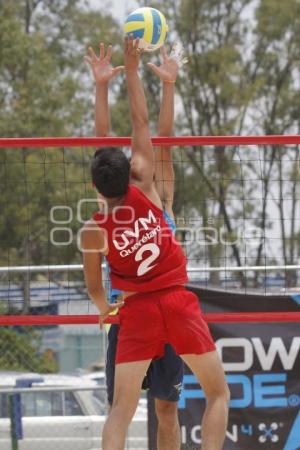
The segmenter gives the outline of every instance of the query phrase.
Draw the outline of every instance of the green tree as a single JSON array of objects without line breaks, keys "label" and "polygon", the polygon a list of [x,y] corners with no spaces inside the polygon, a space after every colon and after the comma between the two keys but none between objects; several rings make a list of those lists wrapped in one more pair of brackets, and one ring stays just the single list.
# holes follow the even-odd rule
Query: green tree
[{"label": "green tree", "polygon": [[[261,131],[266,134],[276,134],[299,133],[299,93],[298,82],[299,78],[300,38],[300,3],[296,0],[289,0],[283,5],[279,0],[261,0],[256,12],[257,25],[256,30],[257,40],[255,50],[255,55],[261,62],[257,72],[262,81],[256,95],[255,104]],[[263,195],[264,199],[260,225],[263,230],[265,222],[268,218],[268,207],[271,202],[278,208],[281,236],[281,254],[280,263],[287,264],[297,264],[297,226],[297,214],[299,207],[299,202],[297,196],[299,189],[299,148],[278,146],[270,148],[264,147],[266,163],[264,168],[263,185]],[[256,264],[260,264],[261,260],[265,258],[263,236],[258,246],[256,258]],[[287,278],[288,284],[294,286],[296,279],[296,273],[288,272]],[[275,173],[278,179],[278,186],[274,186]]]},{"label": "green tree", "polygon": [[18,327],[18,330],[10,327],[0,327],[0,370],[21,371],[27,371],[43,373],[53,373],[57,371],[57,363],[53,360],[48,359],[46,356],[39,353],[40,343],[40,337],[37,331],[34,330],[27,327]]},{"label": "green tree", "polygon": [[88,134],[93,130],[92,111],[90,100],[93,86],[87,67],[83,63],[83,57],[89,45],[97,47],[101,38],[113,42],[117,48],[120,42],[120,33],[119,26],[109,14],[89,9],[83,8],[82,2],[76,1],[19,0],[12,2],[1,2],[0,7],[0,77],[1,87],[0,106],[0,135],[8,137],[58,136]]},{"label": "green tree", "polygon": [[[15,137],[87,135],[94,132],[92,98],[94,87],[88,68],[83,64],[83,57],[88,46],[98,47],[100,39],[113,42],[116,47],[116,60],[120,58],[120,27],[109,14],[89,9],[79,1],[18,0],[14,2],[0,2],[0,136]],[[0,149],[1,216],[0,227],[1,263],[20,264],[49,263],[63,257],[66,263],[79,256],[75,246],[67,249],[49,248],[47,244],[51,226],[49,219],[51,207],[55,205],[67,205],[76,210],[77,201],[83,197],[90,196],[92,192],[88,170],[89,158],[93,150],[86,152],[82,149],[24,149]],[[75,232],[81,225],[75,220],[70,224]],[[118,91],[118,80],[114,85],[114,90]]]},{"label": "green tree", "polygon": [[[181,107],[177,122],[177,132],[181,134],[206,135],[299,133],[299,17],[299,1],[291,0],[284,4],[278,0],[261,0],[257,2],[246,0],[169,0],[152,4],[165,13],[170,26],[170,39],[182,41],[190,62],[182,71],[182,76],[177,86]],[[250,264],[259,265],[274,259],[281,263],[280,252],[286,255],[284,261],[296,261],[295,245],[290,245],[297,236],[297,195],[299,180],[296,149],[277,146],[271,146],[258,149],[219,146],[214,148],[185,148],[178,152],[178,163],[177,189],[175,206],[177,215],[182,213],[187,219],[195,217],[206,227],[213,223],[218,235],[225,233],[231,245],[210,245],[210,237],[206,247],[191,249],[190,259],[203,258],[203,251],[211,266],[221,265],[233,263],[237,265]],[[282,227],[284,222],[289,224],[289,230],[282,230],[280,248],[273,249],[266,236],[277,226],[277,218],[274,219],[274,195],[280,188],[282,183],[294,199],[291,208],[284,208],[277,202]],[[239,242],[238,235],[253,225],[261,231],[249,247],[245,239]],[[293,169],[283,161],[285,157],[294,162]],[[145,73],[149,85],[155,82]],[[246,285],[246,278],[240,273],[240,280]],[[212,274],[211,281],[217,281],[218,277]]]},{"label": "green tree", "polygon": [[[0,137],[66,136],[94,134],[93,112],[93,98],[94,84],[83,58],[89,45],[97,48],[102,38],[114,44],[116,62],[121,56],[120,46],[121,38],[119,26],[109,13],[89,8],[88,2],[69,0],[18,0],[11,2],[0,2]],[[68,224],[75,236],[81,225],[76,218],[77,202],[83,198],[94,198],[90,181],[89,162],[93,149],[81,149],[53,148],[41,149],[19,148],[15,149],[0,149],[0,207],[1,211],[0,228],[0,265],[5,266],[81,262],[81,257],[74,238],[70,246],[62,247],[51,245],[50,240],[51,229],[55,226],[50,220],[50,209],[56,205],[66,205],[73,210],[73,220]],[[38,277],[43,280],[42,275],[27,274],[2,274],[2,282],[21,284],[24,295],[23,313],[27,313],[29,306],[29,282]],[[66,240],[67,236],[62,233],[56,233],[56,240]],[[121,79],[113,84],[114,92],[118,92]]]},{"label": "green tree", "polygon": [[[207,1],[193,0],[170,0],[165,2],[157,1],[155,5],[166,13],[170,26],[172,40],[179,39],[183,44],[189,60],[188,65],[184,67],[178,86],[178,90],[181,102],[181,111],[178,115],[177,129],[181,134],[204,135],[215,135],[238,134],[244,129],[245,120],[252,97],[257,87],[255,77],[251,80],[248,69],[250,55],[247,61],[242,46],[250,29],[243,15],[245,8],[250,5],[248,0]],[[233,180],[239,176],[239,165],[235,162],[237,149],[220,147],[213,148],[185,148],[180,157],[191,170],[185,170],[185,186],[192,185],[198,187],[189,191],[180,186],[177,192],[182,201],[176,204],[177,212],[189,216],[187,205],[192,203],[192,211],[202,218],[202,226],[207,227],[214,226],[218,236],[225,229],[232,242],[231,253],[234,262],[239,265],[243,264],[239,246],[235,243],[236,237],[233,209],[227,200],[233,187]],[[224,249],[220,242],[213,245],[207,245],[204,250],[211,266],[221,265]],[[194,258],[203,253],[203,248],[193,248]],[[217,281],[219,275],[211,273],[211,281]],[[186,178],[191,178],[189,184]],[[228,261],[231,255],[227,255]]]}]

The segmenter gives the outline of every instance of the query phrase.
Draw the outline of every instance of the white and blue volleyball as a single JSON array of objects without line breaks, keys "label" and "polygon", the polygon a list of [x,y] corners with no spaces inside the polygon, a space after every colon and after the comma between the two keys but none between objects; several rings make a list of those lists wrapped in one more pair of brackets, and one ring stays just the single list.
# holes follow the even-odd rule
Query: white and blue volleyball
[{"label": "white and blue volleyball", "polygon": [[154,51],[163,45],[168,31],[168,26],[164,15],[156,9],[148,7],[142,7],[144,8],[139,8],[130,14],[127,18],[124,26],[124,30],[127,35],[133,35],[134,39],[140,38],[139,48],[141,48],[148,52]]}]

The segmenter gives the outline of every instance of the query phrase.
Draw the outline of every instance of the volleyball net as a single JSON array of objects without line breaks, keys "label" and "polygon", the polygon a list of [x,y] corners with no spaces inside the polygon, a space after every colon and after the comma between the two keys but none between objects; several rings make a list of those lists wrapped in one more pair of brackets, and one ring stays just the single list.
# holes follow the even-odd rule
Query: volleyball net
[{"label": "volleyball net", "polygon": [[[227,443],[245,439],[245,446],[228,448],[255,448],[255,426],[258,439],[265,439],[266,444],[277,435],[272,428],[261,429],[260,412],[271,417],[273,426],[278,420],[270,409],[255,409],[261,390],[255,384],[269,382],[263,371],[281,362],[286,373],[276,373],[270,382],[276,383],[286,375],[286,397],[278,399],[279,387],[274,384],[274,406],[279,407],[284,402],[292,407],[284,411],[285,440],[291,428],[292,446],[297,440],[293,435],[296,406],[300,401],[300,396],[296,394],[300,341],[296,331],[300,317],[300,136],[192,137],[153,138],[154,147],[171,146],[175,176],[174,212],[176,217],[177,237],[185,251],[188,261],[189,288],[200,297],[206,319],[209,323],[226,371],[232,372],[227,378],[232,394],[231,411]],[[88,297],[83,279],[82,258],[78,237],[83,224],[99,208],[90,177],[90,162],[96,148],[104,146],[123,147],[126,154],[130,156],[130,138],[32,138],[26,139],[0,139],[0,370],[42,373],[73,372],[77,370],[103,370],[106,347],[106,332],[99,333],[97,310]],[[190,374],[184,376],[184,387],[179,406],[183,445],[199,444],[198,426],[199,404],[185,402],[194,393],[199,402],[203,395]],[[35,416],[41,406],[47,416],[55,414],[54,394],[27,392],[22,398],[22,408],[26,406],[26,396],[31,399],[27,407],[36,404]],[[153,404],[149,414],[149,448],[155,448],[155,418]],[[128,448],[134,448],[135,443],[145,438],[145,413],[142,428],[134,429],[137,434]],[[0,396],[0,417],[7,417],[8,409],[6,393]],[[69,396],[61,397],[63,411],[69,403]],[[257,414],[249,423],[248,407]],[[103,265],[103,278],[107,285],[106,271]],[[118,317],[111,317],[108,322],[118,322]],[[235,375],[236,370],[245,370],[242,375]],[[159,182],[171,183],[167,177]],[[265,405],[271,402],[269,393]]]},{"label": "volleyball net", "polygon": [[[284,292],[296,287],[299,282],[300,214],[299,171],[299,136],[259,136],[255,137],[193,137],[153,138],[153,145],[172,146],[175,175],[175,191],[174,210],[176,218],[177,236],[186,252],[190,282],[205,285],[214,285],[224,289],[239,288],[246,292],[250,289],[276,289]],[[30,139],[0,139],[1,218],[0,229],[0,294],[1,308],[4,313],[20,312],[28,314],[33,307],[57,307],[56,299],[64,300],[67,314],[75,313],[75,302],[87,300],[83,282],[81,254],[78,242],[78,235],[83,224],[97,208],[97,199],[91,183],[89,165],[96,146],[122,146],[130,155],[130,138],[34,138]],[[91,304],[80,305],[80,314],[92,313]]]},{"label": "volleyball net", "polygon": [[[300,136],[250,136],[196,137],[153,138],[154,149],[162,146],[171,147],[175,177],[174,213],[176,218],[177,236],[187,255],[189,283],[200,286],[214,286],[224,290],[239,289],[245,293],[255,290],[266,293],[272,291],[282,294],[297,291],[300,274],[300,201],[299,182]],[[130,157],[130,138],[40,138],[0,139],[1,220],[0,227],[0,325],[36,324],[46,325],[48,316],[49,324],[79,323],[81,315],[83,323],[96,323],[96,309],[88,299],[83,279],[81,254],[78,236],[82,226],[98,208],[97,198],[91,182],[90,164],[95,148],[105,146],[122,147]],[[207,316],[208,320],[222,321],[222,311],[219,316]],[[269,312],[268,321],[277,320],[277,316]],[[171,181],[162,179],[163,184]],[[251,320],[249,315],[243,319]]]}]

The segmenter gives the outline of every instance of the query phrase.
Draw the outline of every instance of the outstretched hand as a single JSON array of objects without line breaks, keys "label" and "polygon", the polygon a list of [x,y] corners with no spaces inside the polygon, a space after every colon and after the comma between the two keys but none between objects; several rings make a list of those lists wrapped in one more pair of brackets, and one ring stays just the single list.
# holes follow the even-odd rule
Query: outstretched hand
[{"label": "outstretched hand", "polygon": [[134,39],[132,35],[130,36],[125,36],[124,43],[124,53],[125,69],[128,73],[129,72],[137,71],[140,59],[141,54],[143,53],[143,49],[139,49],[139,39]]},{"label": "outstretched hand", "polygon": [[96,55],[92,47],[88,47],[88,55],[84,56],[84,61],[91,67],[95,82],[100,84],[108,82],[121,72],[125,68],[122,66],[112,67],[111,63],[112,51],[112,47],[110,44],[105,55],[105,46],[102,41],[100,44],[100,50],[99,57]]},{"label": "outstretched hand", "polygon": [[177,78],[180,67],[187,62],[187,58],[184,57],[184,50],[180,43],[175,43],[171,51],[170,55],[168,55],[166,50],[164,46],[160,48],[161,60],[161,65],[159,66],[149,62],[147,64],[160,79],[164,82],[168,82],[175,83]]}]

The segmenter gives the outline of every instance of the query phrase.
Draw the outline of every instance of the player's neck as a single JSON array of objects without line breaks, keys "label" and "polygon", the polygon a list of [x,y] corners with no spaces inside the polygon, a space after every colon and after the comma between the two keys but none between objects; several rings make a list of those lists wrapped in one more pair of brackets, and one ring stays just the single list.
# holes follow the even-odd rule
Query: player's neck
[{"label": "player's neck", "polygon": [[111,199],[106,199],[107,206],[108,212],[110,212],[116,207],[122,205],[122,204],[124,200],[125,196],[122,196]]}]

